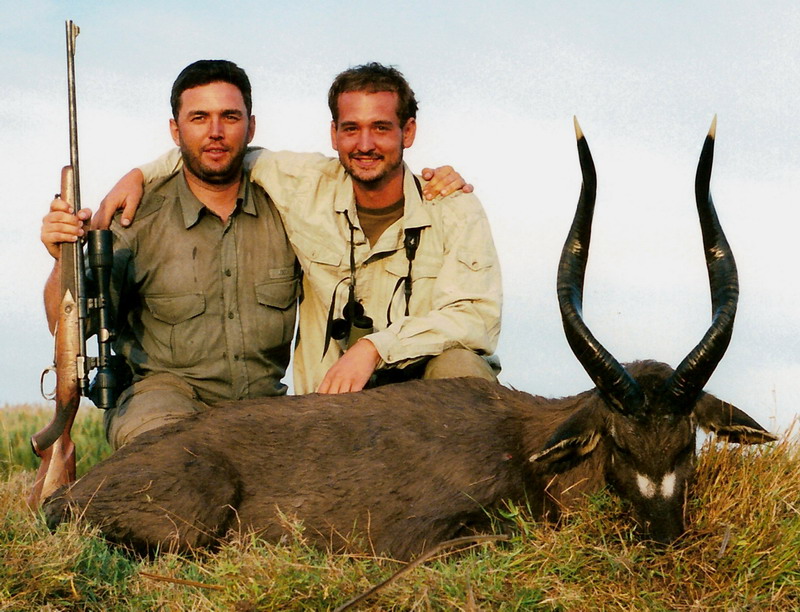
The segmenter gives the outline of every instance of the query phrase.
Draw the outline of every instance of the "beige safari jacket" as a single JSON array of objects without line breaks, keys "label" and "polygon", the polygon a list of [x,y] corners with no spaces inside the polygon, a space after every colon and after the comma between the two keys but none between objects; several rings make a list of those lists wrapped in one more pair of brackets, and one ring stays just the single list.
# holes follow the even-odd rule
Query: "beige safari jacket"
[{"label": "beige safari jacket", "polygon": [[[303,296],[299,310],[299,339],[295,349],[293,366],[295,393],[315,392],[327,371],[344,352],[336,341],[331,341],[325,351],[326,328],[331,302],[335,299],[333,317],[340,317],[348,295],[350,275],[350,229],[345,212],[354,225],[356,297],[374,323],[374,332],[366,337],[376,346],[382,360],[378,367],[404,367],[424,356],[437,355],[449,348],[461,347],[486,355],[494,353],[500,329],[502,290],[500,268],[488,221],[477,197],[462,192],[432,201],[422,199],[411,172],[405,167],[404,190],[404,217],[386,230],[375,245],[371,247],[359,225],[351,179],[337,159],[322,155],[258,150],[247,155],[253,181],[266,189],[283,219],[287,233],[303,270]],[[405,297],[401,280],[408,273],[408,261],[404,247],[404,228],[423,228],[411,273],[413,282],[408,317],[405,313]],[[181,158],[176,150],[142,169],[147,180],[173,172]]]}]

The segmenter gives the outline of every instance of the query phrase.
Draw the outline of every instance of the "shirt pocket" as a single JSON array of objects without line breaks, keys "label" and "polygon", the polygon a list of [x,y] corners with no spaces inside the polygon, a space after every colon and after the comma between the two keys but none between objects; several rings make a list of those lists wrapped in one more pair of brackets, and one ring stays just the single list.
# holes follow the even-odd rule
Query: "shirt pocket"
[{"label": "shirt pocket", "polygon": [[299,278],[295,278],[275,280],[255,285],[255,297],[259,305],[256,323],[256,332],[259,346],[273,347],[290,343],[293,336],[295,320],[297,299],[299,294]]},{"label": "shirt pocket", "polygon": [[150,357],[173,367],[184,367],[198,363],[207,351],[209,335],[203,328],[203,314],[206,310],[205,295],[198,293],[172,294],[149,295],[144,298],[151,320],[143,322],[148,333],[144,337],[143,347]]}]

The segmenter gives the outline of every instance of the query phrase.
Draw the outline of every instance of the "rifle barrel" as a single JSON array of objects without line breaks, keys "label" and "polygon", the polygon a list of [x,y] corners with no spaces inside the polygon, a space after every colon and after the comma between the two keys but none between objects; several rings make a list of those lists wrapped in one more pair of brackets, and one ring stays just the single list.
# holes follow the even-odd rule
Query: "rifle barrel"
[{"label": "rifle barrel", "polygon": [[[75,78],[75,47],[80,28],[71,20],[67,20],[65,25],[66,29],[68,109],[69,119],[70,163],[73,175],[68,201],[72,206],[72,211],[75,215],[81,208],[79,158],[76,91]],[[89,391],[89,368],[86,355],[86,322],[89,316],[85,285],[85,266],[82,250],[79,246],[72,264],[74,277],[76,299],[80,323],[78,332],[79,352],[77,359],[81,395],[87,395]]]},{"label": "rifle barrel", "polygon": [[79,183],[79,166],[77,120],[77,110],[75,80],[75,67],[74,63],[76,38],[81,30],[73,21],[69,20],[66,23],[67,69],[68,102],[69,110],[70,163],[74,173],[74,189],[73,198],[74,208],[72,212],[76,213],[81,208]]}]

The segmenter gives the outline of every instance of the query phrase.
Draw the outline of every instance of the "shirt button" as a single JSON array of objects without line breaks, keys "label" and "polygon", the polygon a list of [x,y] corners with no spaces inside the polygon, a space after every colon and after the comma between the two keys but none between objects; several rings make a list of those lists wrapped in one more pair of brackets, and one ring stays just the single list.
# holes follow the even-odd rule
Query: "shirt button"
[{"label": "shirt button", "polygon": [[229,312],[228,314],[228,318],[231,319],[235,318],[234,317],[234,313],[233,312]]},{"label": "shirt button", "polygon": [[232,273],[230,269],[226,269],[225,271],[225,275],[229,277],[233,274]]}]

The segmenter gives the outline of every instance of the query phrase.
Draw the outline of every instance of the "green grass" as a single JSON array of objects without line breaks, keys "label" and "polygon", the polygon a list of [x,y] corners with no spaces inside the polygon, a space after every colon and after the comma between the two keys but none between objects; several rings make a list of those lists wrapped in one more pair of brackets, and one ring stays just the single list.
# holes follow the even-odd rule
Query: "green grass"
[{"label": "green grass", "polygon": [[[444,552],[403,574],[357,608],[373,610],[687,610],[800,610],[800,446],[787,438],[776,444],[745,449],[707,444],[701,452],[696,480],[688,506],[689,530],[677,545],[660,552],[637,542],[625,506],[606,493],[593,496],[558,528],[529,521],[524,508],[508,508],[504,514],[515,525],[510,542],[495,541]],[[32,483],[34,463],[25,454],[28,436],[47,421],[47,416],[8,408],[0,410],[3,469],[0,481],[0,610],[231,610],[241,612],[260,610],[332,610],[394,574],[403,565],[384,559],[351,555],[331,555],[305,545],[300,527],[296,539],[274,546],[249,537],[235,539],[213,554],[201,553],[193,557],[165,554],[149,559],[136,558],[106,544],[90,527],[67,523],[51,535],[38,515],[27,509],[24,499]],[[99,411],[81,409],[84,414],[75,426],[88,435],[78,443],[85,469],[106,452]]]},{"label": "green grass", "polygon": [[[42,405],[0,406],[0,476],[7,476],[16,469],[36,470],[40,460],[33,454],[30,442],[31,436],[43,428],[53,418],[53,408]],[[95,464],[111,454],[111,449],[105,439],[102,411],[92,406],[81,406],[70,434],[76,445],[76,468],[78,477]]]}]

